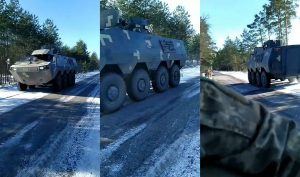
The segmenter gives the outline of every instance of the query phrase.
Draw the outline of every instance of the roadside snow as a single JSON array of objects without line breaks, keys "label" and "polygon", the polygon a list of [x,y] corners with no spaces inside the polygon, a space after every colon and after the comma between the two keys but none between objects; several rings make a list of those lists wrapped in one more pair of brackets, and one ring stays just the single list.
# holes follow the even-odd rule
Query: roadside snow
[{"label": "roadside snow", "polygon": [[225,75],[229,75],[236,78],[246,82],[248,82],[248,73],[243,71],[217,71],[220,73]]},{"label": "roadside snow", "polygon": [[181,69],[181,83],[184,83],[191,79],[196,77],[200,77],[200,66],[198,65],[199,66],[185,68]]},{"label": "roadside snow", "polygon": [[[49,94],[49,93],[42,92],[38,92],[34,91],[35,92],[27,91],[18,91],[16,84],[8,86],[7,86],[0,88],[0,119],[2,114],[11,110],[21,105],[29,102],[43,97]],[[76,74],[76,83],[91,77],[97,74],[99,74],[99,71],[92,71],[94,72],[82,73]]]},{"label": "roadside snow", "polygon": [[[284,93],[291,94],[295,95],[300,96],[300,83],[297,82],[297,81],[290,83],[287,80],[283,81],[278,81],[272,80],[272,84],[273,83],[277,85],[272,85],[271,88],[273,88],[273,89]],[[216,71],[222,74],[231,76],[241,80],[247,83],[248,83],[248,74],[247,72],[237,71]],[[260,88],[253,86],[249,84],[249,87],[254,87],[258,89]]]}]

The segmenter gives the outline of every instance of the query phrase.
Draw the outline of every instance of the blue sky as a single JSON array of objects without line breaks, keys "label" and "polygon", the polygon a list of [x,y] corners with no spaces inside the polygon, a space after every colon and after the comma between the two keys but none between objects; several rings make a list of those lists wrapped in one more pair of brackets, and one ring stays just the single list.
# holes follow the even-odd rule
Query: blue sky
[{"label": "blue sky", "polygon": [[263,4],[267,3],[267,0],[201,0],[200,12],[201,16],[208,15],[208,22],[211,26],[210,33],[216,43],[219,48],[223,46],[224,41],[228,35],[231,38],[235,38],[235,36],[240,36],[244,28],[249,24],[253,22],[255,14],[262,10]]},{"label": "blue sky", "polygon": [[[262,6],[268,2],[268,0],[201,0],[200,13],[201,16],[208,16],[208,22],[211,26],[210,33],[212,37],[218,48],[222,47],[227,36],[233,39],[240,36],[243,30],[248,24],[252,23],[254,19],[254,15],[258,13],[262,10]],[[300,7],[296,8],[297,17],[291,20],[292,27],[291,32],[289,35],[289,45],[296,44],[300,44],[300,37],[299,33],[300,29]]]},{"label": "blue sky", "polygon": [[28,11],[38,16],[41,25],[47,18],[52,19],[59,30],[59,34],[63,43],[71,47],[75,45],[78,40],[82,39],[87,45],[89,52],[96,52],[99,57],[100,50],[100,46],[99,42],[100,36],[100,9],[99,0],[20,0],[20,3],[23,9]]}]

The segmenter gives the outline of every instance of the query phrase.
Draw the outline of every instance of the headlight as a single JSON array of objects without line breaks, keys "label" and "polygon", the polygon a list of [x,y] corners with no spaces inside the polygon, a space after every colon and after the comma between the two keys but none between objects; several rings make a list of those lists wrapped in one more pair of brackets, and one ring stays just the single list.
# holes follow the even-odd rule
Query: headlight
[{"label": "headlight", "polygon": [[44,70],[49,69],[49,66],[47,65],[45,66],[41,66],[40,65],[39,70]]}]

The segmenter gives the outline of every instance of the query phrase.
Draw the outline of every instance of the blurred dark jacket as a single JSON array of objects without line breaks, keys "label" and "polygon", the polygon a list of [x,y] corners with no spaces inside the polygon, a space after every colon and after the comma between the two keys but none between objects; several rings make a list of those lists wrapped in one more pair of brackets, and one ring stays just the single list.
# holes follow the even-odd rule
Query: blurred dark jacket
[{"label": "blurred dark jacket", "polygon": [[270,177],[274,176],[283,177],[293,177],[300,176],[300,135],[293,120],[287,119],[275,114],[271,114],[266,108],[257,102],[248,100],[243,96],[236,92],[211,80],[205,78],[201,78],[200,112],[201,128],[201,177],[218,177],[257,176]]}]

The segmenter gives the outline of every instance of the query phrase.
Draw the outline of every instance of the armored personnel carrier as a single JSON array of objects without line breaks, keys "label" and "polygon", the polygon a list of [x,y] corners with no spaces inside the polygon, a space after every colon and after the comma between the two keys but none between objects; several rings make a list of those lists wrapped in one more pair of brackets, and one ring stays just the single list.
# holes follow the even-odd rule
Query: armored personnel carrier
[{"label": "armored personnel carrier", "polygon": [[294,45],[282,46],[280,40],[269,40],[264,43],[262,47],[255,48],[254,52],[251,56],[248,62],[248,77],[249,83],[257,86],[262,87],[261,86],[266,88],[270,87],[271,79],[275,79],[275,80],[279,79],[282,81],[287,79],[292,83],[296,78],[300,83],[300,45]]},{"label": "armored personnel carrier", "polygon": [[101,112],[106,113],[114,112],[122,106],[124,102],[127,93],[130,98],[135,101],[139,101],[143,100],[147,97],[150,90],[150,81],[152,84],[153,90],[157,92],[164,92],[170,87],[177,87],[180,81],[180,70],[185,64],[187,57],[184,42],[180,40],[172,39],[159,36],[152,34],[152,27],[148,20],[140,18],[132,18],[127,21],[121,19],[118,10],[106,9],[101,8],[100,35],[100,40],[101,44],[100,51],[100,100]]},{"label": "armored personnel carrier", "polygon": [[30,56],[26,57],[20,61],[16,62],[15,64],[10,67],[10,71],[14,78],[18,83],[18,88],[23,91],[27,89],[27,87],[32,88],[36,86],[52,86],[54,92],[58,92],[64,88],[75,85],[75,75],[77,66],[76,59],[60,55],[54,52],[54,49],[40,49],[32,52]]}]

